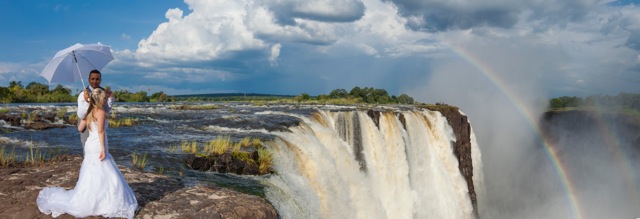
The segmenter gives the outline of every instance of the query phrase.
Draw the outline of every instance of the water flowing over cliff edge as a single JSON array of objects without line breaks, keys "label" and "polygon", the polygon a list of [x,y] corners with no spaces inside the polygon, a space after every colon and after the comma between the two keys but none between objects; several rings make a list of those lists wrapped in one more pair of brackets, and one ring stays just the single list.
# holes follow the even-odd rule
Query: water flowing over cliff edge
[{"label": "water flowing over cliff edge", "polygon": [[466,117],[454,108],[447,108],[442,112],[420,109],[401,111],[331,111],[321,110],[309,117],[299,117],[302,121],[298,127],[290,127],[290,132],[275,133],[279,138],[271,145],[275,152],[275,169],[279,172],[268,180],[267,196],[284,218],[473,218],[478,216],[475,188],[483,188],[480,153],[473,133]]},{"label": "water flowing over cliff edge", "polygon": [[[481,154],[472,129],[465,115],[454,106],[368,106],[258,105],[231,103],[203,103],[202,105],[215,105],[204,110],[185,110],[170,104],[120,104],[115,107],[118,117],[139,118],[140,126],[109,129],[111,152],[119,163],[130,166],[132,152],[149,154],[149,164],[145,169],[179,177],[188,185],[211,184],[230,187],[257,195],[263,194],[275,206],[282,218],[476,218],[484,191]],[[189,169],[183,163],[185,152],[175,148],[184,142],[205,143],[223,135],[236,142],[246,137],[262,138],[273,153],[275,174],[263,176],[242,176]],[[13,126],[5,121],[3,127],[12,130],[1,137],[9,147],[16,146],[18,153],[29,150],[29,145],[45,148],[63,148],[73,154],[82,154],[81,147],[76,139],[77,132],[73,126],[35,131]],[[61,108],[66,108],[67,116],[76,111],[73,105],[49,106],[34,105],[10,107],[10,111],[26,111],[55,112]]]}]

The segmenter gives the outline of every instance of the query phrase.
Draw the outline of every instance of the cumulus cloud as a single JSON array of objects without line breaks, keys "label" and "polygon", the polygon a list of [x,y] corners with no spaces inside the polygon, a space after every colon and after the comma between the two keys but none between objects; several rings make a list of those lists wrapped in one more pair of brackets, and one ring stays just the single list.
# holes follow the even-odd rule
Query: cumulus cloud
[{"label": "cumulus cloud", "polygon": [[243,17],[245,13],[244,8],[245,1],[224,1],[220,2],[190,1],[192,11],[189,15],[183,16],[183,11],[177,8],[168,10],[165,17],[170,21],[161,24],[149,37],[140,41],[136,52],[138,58],[151,62],[155,60],[166,61],[184,61],[182,62],[209,60],[220,58],[227,52],[261,48],[265,46],[261,40],[255,38],[252,32],[246,29]]},{"label": "cumulus cloud", "polygon": [[[384,86],[395,94],[416,81],[388,83],[388,78],[427,78],[431,72],[424,67],[445,58],[464,58],[449,52],[457,45],[471,45],[484,49],[479,56],[491,56],[497,59],[509,59],[509,55],[491,52],[503,47],[517,48],[530,56],[529,60],[517,62],[531,69],[526,71],[536,75],[535,80],[548,81],[542,87],[552,95],[559,93],[570,95],[587,95],[591,92],[609,93],[612,87],[627,87],[631,76],[638,68],[639,23],[638,6],[630,5],[613,7],[606,1],[505,1],[483,0],[478,1],[408,0],[328,0],[305,2],[289,0],[268,1],[254,0],[228,1],[207,1],[187,0],[189,11],[170,9],[165,14],[167,21],[158,25],[155,31],[141,41],[135,51],[116,51],[118,59],[114,63],[116,73],[138,68],[139,75],[163,73],[158,79],[170,80],[179,76],[184,69],[213,69],[220,72],[204,71],[214,80],[219,80],[222,71],[226,81],[247,80],[256,77],[261,81],[298,87],[283,87],[281,91],[318,93],[337,88],[348,88],[354,86]],[[265,80],[263,75],[285,75],[286,80],[281,77]],[[609,69],[617,69],[618,78],[608,76]],[[497,68],[513,64],[499,61],[493,63]],[[580,84],[595,85],[598,91],[591,90]],[[510,72],[503,77],[516,80]],[[362,78],[360,72],[367,72],[368,78]],[[306,81],[323,82],[310,85]],[[390,76],[400,72],[400,77]]]}]

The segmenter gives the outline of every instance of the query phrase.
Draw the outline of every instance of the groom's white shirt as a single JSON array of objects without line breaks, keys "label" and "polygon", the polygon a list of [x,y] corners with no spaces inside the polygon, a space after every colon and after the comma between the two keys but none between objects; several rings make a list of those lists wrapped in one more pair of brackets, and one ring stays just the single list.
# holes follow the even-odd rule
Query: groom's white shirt
[{"label": "groom's white shirt", "polygon": [[[81,120],[85,118],[87,114],[87,111],[89,107],[89,103],[84,99],[84,91],[82,91],[78,96],[77,103],[78,101],[78,106],[77,113],[79,120]],[[106,112],[110,111],[111,108],[114,101],[113,95],[107,99],[107,105]],[[87,87],[92,91],[95,89],[90,86]]]}]

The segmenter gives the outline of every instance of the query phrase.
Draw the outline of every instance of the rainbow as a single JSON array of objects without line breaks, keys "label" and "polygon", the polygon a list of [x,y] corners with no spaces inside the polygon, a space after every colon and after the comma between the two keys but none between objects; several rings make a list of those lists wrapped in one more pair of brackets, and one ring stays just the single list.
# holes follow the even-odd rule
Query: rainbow
[{"label": "rainbow", "polygon": [[450,43],[449,45],[452,50],[461,57],[476,68],[491,81],[495,84],[500,91],[506,96],[525,117],[528,123],[543,142],[545,150],[552,163],[555,168],[557,173],[561,180],[562,185],[566,192],[571,211],[575,218],[579,219],[583,218],[579,200],[576,196],[574,186],[568,173],[565,164],[560,159],[553,144],[545,138],[541,130],[537,127],[535,117],[536,119],[535,113],[531,112],[528,107],[526,107],[522,101],[515,97],[516,89],[513,88],[501,77],[497,73],[490,65],[484,63],[481,58],[472,53],[461,46]]},{"label": "rainbow", "polygon": [[[633,168],[631,164],[628,159],[626,159],[621,149],[621,144],[618,137],[617,139],[614,129],[611,123],[604,120],[602,116],[596,116],[597,127],[599,128],[600,133],[603,133],[604,139],[608,148],[613,156],[615,156],[615,159],[619,161],[619,167],[622,171],[623,179],[626,184],[625,187],[627,194],[631,195],[634,199],[635,203],[633,206],[640,206],[640,200],[638,200],[639,195],[637,190],[638,186],[635,182],[635,178]],[[599,112],[604,112],[606,109],[595,109]]]}]

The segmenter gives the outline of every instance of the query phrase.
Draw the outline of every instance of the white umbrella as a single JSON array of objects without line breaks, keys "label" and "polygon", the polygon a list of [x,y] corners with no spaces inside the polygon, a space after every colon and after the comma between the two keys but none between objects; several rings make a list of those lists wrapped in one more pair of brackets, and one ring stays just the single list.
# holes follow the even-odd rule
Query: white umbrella
[{"label": "white umbrella", "polygon": [[49,81],[49,85],[53,83],[82,81],[83,89],[85,86],[83,79],[87,77],[92,69],[100,70],[111,61],[114,60],[109,46],[99,44],[85,44],[85,45],[77,43],[77,44],[62,50],[58,51],[52,59],[43,70],[40,75]]}]

